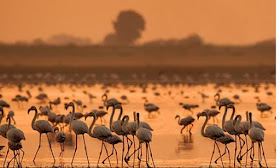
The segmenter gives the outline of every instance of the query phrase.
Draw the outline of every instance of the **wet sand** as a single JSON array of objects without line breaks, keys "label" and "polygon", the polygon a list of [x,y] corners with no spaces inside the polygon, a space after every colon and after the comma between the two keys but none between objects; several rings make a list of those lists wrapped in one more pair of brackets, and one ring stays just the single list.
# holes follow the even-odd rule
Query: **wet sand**
[{"label": "wet sand", "polygon": [[[185,130],[184,135],[180,134],[181,127],[174,118],[176,114],[183,116],[191,115],[191,113],[184,110],[179,104],[179,102],[194,104],[199,104],[199,108],[194,109],[193,117],[197,119],[195,114],[215,104],[213,96],[216,92],[212,83],[204,86],[199,85],[193,86],[173,86],[161,87],[160,85],[156,91],[151,90],[152,85],[148,86],[147,93],[142,93],[142,89],[131,86],[125,87],[119,84],[119,88],[110,88],[109,97],[114,97],[119,99],[121,95],[126,95],[129,100],[128,104],[123,105],[124,113],[128,115],[132,118],[133,111],[140,112],[140,120],[149,123],[154,130],[151,146],[156,166],[159,167],[208,167],[209,162],[213,146],[213,141],[209,139],[202,137],[200,130],[205,118],[195,121],[191,136],[189,136]],[[271,84],[269,90],[274,94],[270,97],[263,88],[264,84],[262,84],[259,93],[255,93],[253,87],[242,86],[238,88],[233,84],[231,89],[222,87],[222,97],[228,97],[232,99],[233,94],[238,94],[243,102],[236,104],[236,112],[245,118],[245,111],[249,111],[253,112],[253,119],[261,122],[266,129],[265,134],[264,148],[269,167],[276,167],[276,146],[275,93],[275,86]],[[11,107],[10,109],[4,109],[6,113],[11,109],[16,112],[15,119],[17,122],[17,127],[24,131],[26,140],[22,142],[25,153],[23,166],[38,167],[52,166],[52,158],[50,153],[45,135],[43,135],[42,142],[42,146],[37,157],[35,166],[32,162],[35,153],[38,146],[39,134],[30,128],[34,113],[27,115],[27,109],[33,105],[39,106],[38,101],[34,98],[39,92],[35,85],[31,90],[29,85],[25,86],[23,90],[29,89],[34,97],[28,103],[24,103],[23,108],[19,108],[16,102],[10,100],[17,94],[26,94],[18,92],[17,87],[11,85],[5,86],[1,89],[2,99],[10,103]],[[63,104],[70,101],[63,99],[66,95],[71,99],[82,100],[87,106],[84,113],[97,108],[102,104],[101,97],[104,92],[101,85],[96,85],[92,87],[87,87],[75,88],[75,91],[71,90],[69,85],[55,86],[47,86],[43,85],[44,92],[48,94],[51,101],[58,97],[62,98],[62,102],[57,109],[54,106],[54,111],[58,114],[68,114],[68,111],[64,110]],[[66,127],[67,137],[67,141],[63,157],[59,158],[60,146],[55,141],[53,135],[51,139],[55,156],[57,160],[55,166],[69,166],[74,152],[75,138],[73,134],[71,135]],[[97,161],[101,145],[100,141],[85,135],[91,166],[96,166]],[[262,118],[256,108],[256,101],[255,96],[259,96],[262,101],[272,106],[273,113],[266,118]],[[82,140],[82,136],[78,138],[78,148],[74,164],[76,166],[87,166]],[[142,96],[148,97],[149,102],[156,104],[160,107],[160,114],[155,113],[152,118],[148,118],[148,114],[144,109]],[[1,152],[0,164],[2,164],[7,148],[7,140],[0,136],[0,145],[5,145],[5,147]],[[83,94],[84,89],[98,97],[91,104],[87,95]],[[210,97],[203,103],[198,91],[202,91]],[[120,162],[122,143],[115,146],[117,147]],[[233,159],[234,143],[230,143],[229,147],[231,151],[231,157]],[[109,126],[110,111],[105,117],[107,122],[105,126]],[[115,155],[111,157],[112,166],[116,166]],[[226,154],[223,158],[226,167],[228,164],[228,157]],[[218,114],[219,121],[218,125],[221,126],[222,114]],[[212,163],[212,166],[222,167],[219,161],[218,164]],[[108,161],[104,166],[101,162],[100,167],[109,167]],[[153,92],[160,92],[161,96],[155,96]],[[224,145],[219,145],[222,151],[224,151]],[[245,94],[241,89],[249,89]],[[168,91],[172,91],[171,96],[167,95]],[[135,89],[134,93],[129,92],[130,89]],[[86,121],[89,126],[92,119]],[[184,90],[184,95],[181,95],[181,90]],[[107,146],[111,152],[111,146],[107,145]],[[102,158],[107,157],[104,152]],[[258,166],[257,161],[255,161],[255,166]],[[97,126],[101,122],[97,120]],[[188,100],[183,97],[189,96]],[[147,166],[142,162],[142,166]],[[254,158],[257,159],[257,153]],[[218,157],[217,153],[214,158]],[[210,123],[214,122],[211,119]],[[12,154],[8,156],[11,158]]]}]

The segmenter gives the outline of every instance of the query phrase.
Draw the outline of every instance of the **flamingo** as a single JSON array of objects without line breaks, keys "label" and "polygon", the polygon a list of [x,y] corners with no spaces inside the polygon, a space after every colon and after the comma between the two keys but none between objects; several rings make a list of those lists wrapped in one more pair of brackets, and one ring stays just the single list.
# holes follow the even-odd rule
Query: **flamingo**
[{"label": "flamingo", "polygon": [[[137,127],[137,116],[136,112],[133,112],[134,120],[134,122],[129,122],[127,126],[128,129],[133,138],[134,151],[136,150],[134,136],[136,135]],[[142,126],[141,127],[148,129],[151,131],[153,131],[153,130],[148,123],[144,122],[143,122],[138,123]],[[133,165],[134,167],[135,155],[133,152],[131,155],[126,158],[128,159],[125,159],[127,163],[129,161],[131,156],[133,155],[134,157],[133,161]]]},{"label": "flamingo", "polygon": [[56,132],[55,137],[56,141],[60,144],[61,151],[59,155],[59,158],[61,156],[64,151],[64,144],[66,139],[66,135],[63,131],[59,131],[59,128],[57,127],[55,127],[54,131]]},{"label": "flamingo", "polygon": [[272,113],[271,109],[273,108],[265,103],[261,103],[259,98],[257,104],[256,102],[257,110],[261,112],[261,117],[263,117],[264,112],[268,111],[268,112]]},{"label": "flamingo", "polygon": [[122,140],[116,135],[111,134],[113,135],[109,137],[104,140],[106,142],[112,145],[112,153],[103,160],[102,163],[105,164],[105,162],[108,158],[109,159],[113,154],[115,150],[117,162],[117,167],[118,165],[118,158],[117,149],[116,151],[115,145],[122,142]]},{"label": "flamingo", "polygon": [[[126,159],[129,153],[129,151],[133,143],[131,139],[127,137],[129,136],[128,135],[132,132],[129,131],[128,125],[129,117],[130,116],[126,115],[122,118],[121,124],[122,128],[122,130],[124,133],[125,138],[126,136],[128,148],[126,155],[124,156],[125,160],[126,164],[127,163],[127,159]],[[130,141],[130,145],[129,143]]]},{"label": "flamingo", "polygon": [[[6,136],[8,129],[8,124],[4,124],[0,126],[0,135],[5,138],[7,138],[7,134]],[[1,123],[1,122],[4,116],[4,111],[2,107],[0,105],[0,110],[1,114],[0,119],[0,125]],[[11,125],[10,124],[10,129],[13,128],[15,128],[15,126]]]},{"label": "flamingo", "polygon": [[[95,113],[94,112],[90,112],[85,118],[86,120],[88,116],[93,116],[94,119],[93,120],[90,126],[89,131],[88,133],[91,137],[96,138],[102,141],[101,148],[97,164],[97,168],[100,160],[101,154],[102,156],[103,146],[105,149],[107,154],[107,158],[109,156],[108,153],[108,151],[106,147],[104,142],[108,137],[112,136],[112,134],[110,130],[105,126],[103,125],[94,127],[93,129],[93,127],[95,123],[97,118]],[[109,159],[110,168],[111,166],[110,160]]]},{"label": "flamingo", "polygon": [[70,129],[73,130],[76,135],[76,137],[75,150],[72,158],[71,165],[73,165],[73,163],[77,149],[77,145],[78,135],[82,135],[84,144],[84,148],[88,163],[88,167],[90,167],[90,165],[88,157],[86,144],[84,136],[84,134],[89,132],[88,126],[83,122],[79,120],[74,120],[75,112],[75,107],[73,102],[71,102],[65,106],[66,111],[71,105],[72,109],[72,113],[70,121],[69,120],[70,125]]},{"label": "flamingo", "polygon": [[[219,111],[223,105],[224,107],[225,105],[225,109],[222,121],[222,127],[224,131],[230,133],[228,134],[236,136],[234,138],[235,144],[234,161],[234,168],[235,166],[236,161],[235,163],[235,161],[237,149],[237,136],[239,139],[240,145],[241,143],[240,141],[244,142],[243,143],[242,147],[245,143],[245,142],[239,135],[238,137],[239,133],[235,130],[233,123],[234,119],[233,118],[235,114],[235,108],[234,104],[228,104],[227,106],[226,102],[222,102],[219,106]],[[230,120],[226,121],[225,122],[228,108],[232,108],[233,110],[231,115]]]},{"label": "flamingo", "polygon": [[106,119],[105,121],[104,116],[108,113],[106,111],[100,110],[92,110],[92,112],[94,112],[96,114],[97,120],[99,117],[102,125],[102,121],[104,121],[106,124]]},{"label": "flamingo", "polygon": [[9,117],[13,120],[14,124],[15,126],[16,124],[16,122],[14,118],[15,114],[13,110],[10,110],[8,113],[8,117]]},{"label": "flamingo", "polygon": [[[25,155],[24,151],[22,149],[22,144],[21,142],[15,143],[11,141],[8,141],[8,148],[13,151],[14,155],[14,156],[8,163],[7,161],[7,166],[8,168],[12,160],[15,160],[17,163],[19,168],[20,167],[21,167],[24,155]],[[22,152],[22,156],[21,160],[19,156],[19,161],[18,162],[16,158],[18,154],[19,155],[20,155],[20,151]],[[3,167],[4,167],[6,160],[6,159],[8,155],[9,151],[8,149],[4,162]]]},{"label": "flamingo", "polygon": [[235,141],[233,140],[235,139],[231,138],[233,137],[227,134],[225,134],[225,135],[219,138],[217,138],[217,141],[225,145],[225,151],[222,155],[215,160],[216,165],[217,163],[217,161],[226,154],[227,151],[228,152],[229,160],[229,167],[230,165],[230,159],[231,161],[230,156],[230,152],[227,145]]},{"label": "flamingo", "polygon": [[[6,121],[8,121],[8,125],[7,138],[9,142],[8,144],[8,146],[10,142],[11,143],[15,144],[11,146],[16,146],[16,144],[18,144],[22,141],[20,140],[25,140],[25,138],[24,133],[20,130],[14,127],[11,128],[11,118],[9,117],[7,117]],[[10,147],[9,146],[5,159],[4,164],[5,166],[5,162],[9,152]],[[13,150],[14,152],[14,157],[16,157],[15,152],[15,150]],[[19,150],[18,148],[17,151]]]},{"label": "flamingo", "polygon": [[[115,107],[113,103],[109,103],[108,105],[107,103],[107,112],[109,108],[110,107],[112,106],[113,108],[110,119],[110,129],[111,131],[117,133],[115,134],[123,136],[122,142],[123,140],[122,156],[122,168],[123,166],[123,159],[125,147],[124,146],[124,140],[125,134],[122,129],[121,122],[121,117],[123,112],[123,108],[122,108],[121,104],[116,104]],[[120,109],[120,114],[119,112],[118,120],[113,122],[113,118],[115,113],[115,109]]]},{"label": "flamingo", "polygon": [[[146,145],[146,163],[147,167],[151,167],[150,166],[148,162],[149,162],[149,152],[152,159],[153,166],[156,167],[154,161],[151,148],[150,145],[151,140],[152,142],[152,132],[148,129],[142,127],[139,120],[140,117],[138,112],[137,115],[137,121],[136,136],[139,142],[139,147],[133,153],[140,150],[141,153],[139,158],[138,156],[139,161],[139,168],[141,164],[142,152],[142,143],[145,143]],[[139,155],[139,152],[138,153]]]},{"label": "flamingo", "polygon": [[112,105],[111,104],[115,106],[115,105],[120,104],[122,103],[117,100],[118,99],[112,98],[108,99],[108,97],[106,93],[102,95],[102,99],[104,103],[104,106]]},{"label": "flamingo", "polygon": [[233,104],[233,102],[228,98],[220,98],[220,94],[218,93],[214,96],[215,102],[216,100],[216,105],[219,106],[224,103],[227,105],[229,104]]},{"label": "flamingo", "polygon": [[[265,161],[266,167],[268,167],[266,159],[262,142],[264,141],[264,131],[262,129],[255,127],[252,123],[252,113],[249,113],[250,127],[248,134],[252,142],[251,148],[249,150],[251,151],[250,155],[251,161],[252,159],[251,166],[253,166],[254,156],[255,152],[254,151],[254,144],[257,143],[258,143],[258,152],[259,150],[258,156],[259,162],[259,166],[262,167],[261,161],[262,159],[262,155],[263,155]],[[261,151],[264,152],[261,154],[261,152]],[[253,149],[253,153],[252,155],[252,151]]]},{"label": "flamingo", "polygon": [[0,100],[0,107],[6,108],[4,107],[9,108],[10,108],[10,106],[6,101],[2,100]]},{"label": "flamingo", "polygon": [[187,128],[189,124],[190,126],[191,124],[191,128],[189,130],[189,134],[193,134],[191,132],[191,130],[193,126],[193,124],[192,124],[195,120],[192,116],[188,116],[184,118],[180,119],[180,117],[181,116],[177,115],[175,117],[176,120],[178,117],[178,123],[179,125],[183,125],[183,127],[180,132],[182,135],[182,133],[186,126]]},{"label": "flamingo", "polygon": [[32,129],[36,131],[40,134],[39,137],[39,145],[34,157],[33,162],[35,165],[35,160],[38,152],[41,146],[41,135],[45,133],[47,137],[49,145],[50,150],[55,164],[56,161],[53,153],[50,141],[48,135],[48,133],[53,133],[54,131],[54,130],[49,122],[45,120],[36,120],[38,116],[38,112],[36,107],[34,106],[33,106],[27,110],[29,115],[30,111],[35,111],[35,114],[32,121],[31,125]]},{"label": "flamingo", "polygon": [[149,114],[148,116],[150,119],[150,115],[152,112],[157,112],[159,114],[161,113],[157,110],[159,110],[159,107],[154,104],[150,103],[147,103],[147,99],[145,104],[144,102],[144,104],[145,112],[146,110]]},{"label": "flamingo", "polygon": [[[201,135],[204,137],[209,138],[213,140],[214,140],[214,148],[211,157],[209,165],[210,168],[213,156],[215,152],[216,145],[219,152],[222,164],[223,168],[224,167],[222,159],[222,156],[219,147],[217,143],[217,139],[222,137],[225,136],[225,135],[222,129],[218,126],[214,124],[212,125],[210,125],[206,127],[207,122],[208,122],[209,118],[209,117],[208,113],[204,111],[204,112],[198,114],[197,117],[199,120],[200,116],[205,116],[206,118],[206,119],[201,129]],[[206,128],[205,130],[205,126]]]},{"label": "flamingo", "polygon": [[[246,151],[250,150],[248,148],[247,136],[250,128],[249,113],[250,112],[246,111],[246,121],[242,122],[236,122],[237,126],[238,124],[240,128],[245,136],[246,140],[246,146],[247,150]],[[260,129],[264,131],[265,130],[266,130],[262,125],[262,124],[256,121],[252,121],[252,125],[255,127]],[[246,154],[246,165],[247,163],[247,152],[246,152],[238,158],[236,159],[239,161],[241,161],[244,155]]]},{"label": "flamingo", "polygon": [[17,143],[21,141],[21,140],[25,140],[25,138],[24,134],[21,130],[14,127],[11,127],[11,121],[10,117],[7,118],[8,124],[8,130],[6,134],[7,135],[7,139],[12,142],[15,143]]}]

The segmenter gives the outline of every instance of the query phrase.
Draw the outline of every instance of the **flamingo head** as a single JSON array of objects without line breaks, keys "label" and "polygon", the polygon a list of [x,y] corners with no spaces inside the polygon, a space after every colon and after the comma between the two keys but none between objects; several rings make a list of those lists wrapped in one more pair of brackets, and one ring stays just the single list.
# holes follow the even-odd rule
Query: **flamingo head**
[{"label": "flamingo head", "polygon": [[74,103],[73,102],[69,102],[71,103],[65,104],[65,109],[67,110],[70,106],[73,107],[74,107]]},{"label": "flamingo head", "polygon": [[220,103],[219,108],[220,111],[222,107],[225,106],[227,109],[228,107],[225,102],[221,102],[223,103]]},{"label": "flamingo head", "polygon": [[29,115],[30,111],[34,110],[37,111],[37,108],[34,106],[33,106],[28,109],[28,113]]}]

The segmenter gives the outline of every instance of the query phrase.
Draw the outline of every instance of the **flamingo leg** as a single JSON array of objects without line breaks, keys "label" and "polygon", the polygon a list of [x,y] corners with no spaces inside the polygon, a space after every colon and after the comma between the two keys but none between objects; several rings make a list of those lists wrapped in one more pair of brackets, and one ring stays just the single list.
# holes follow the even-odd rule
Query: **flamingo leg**
[{"label": "flamingo leg", "polygon": [[154,161],[151,148],[149,142],[148,144],[148,148],[149,146],[150,153],[154,167],[156,167]]},{"label": "flamingo leg", "polygon": [[88,163],[88,167],[90,167],[90,164],[88,156],[86,144],[84,136],[84,134],[81,136],[83,136],[84,148],[86,155]]},{"label": "flamingo leg", "polygon": [[262,142],[260,142],[260,145],[262,149],[263,154],[262,152],[265,162],[266,166],[268,168],[268,165],[266,160],[265,153],[264,151]]},{"label": "flamingo leg", "polygon": [[226,144],[226,148],[228,152],[229,160],[229,168],[231,164],[230,153],[230,152]]},{"label": "flamingo leg", "polygon": [[184,125],[185,126],[181,129],[180,133],[183,134],[183,130],[184,130],[186,126]]},{"label": "flamingo leg", "polygon": [[103,142],[102,140],[101,148],[98,160],[97,164],[97,168],[100,160],[101,154],[102,156],[103,146]]},{"label": "flamingo leg", "polygon": [[77,149],[77,137],[78,135],[76,133],[76,137],[75,148],[74,153],[72,158],[71,165],[73,168],[73,163]]},{"label": "flamingo leg", "polygon": [[48,141],[50,150],[53,158],[55,164],[56,160],[55,157],[53,153],[51,144],[49,139],[48,134],[46,134],[47,136]]},{"label": "flamingo leg", "polygon": [[[134,151],[136,149],[134,136],[133,134],[133,141]],[[133,166],[134,168],[135,157],[135,153],[133,156]]]},{"label": "flamingo leg", "polygon": [[[241,137],[240,135],[237,136],[239,137],[239,142],[240,142],[240,150],[238,156],[237,156],[237,160],[240,163],[239,159],[241,155],[241,152],[242,152],[243,147],[245,146],[245,141]],[[241,142],[242,141],[242,142]],[[241,143],[242,143],[242,144]],[[238,157],[239,157],[239,158]]]},{"label": "flamingo leg", "polygon": [[140,144],[140,151],[141,153],[139,158],[138,156],[139,162],[139,167],[141,167],[141,163],[142,155],[142,144]]},{"label": "flamingo leg", "polygon": [[234,154],[234,166],[235,168],[236,159],[235,161],[237,149],[237,135],[235,135],[235,147],[234,151],[235,149]]},{"label": "flamingo leg", "polygon": [[123,142],[122,155],[122,161],[121,166],[123,167],[124,154],[125,146],[124,135],[123,138]]},{"label": "flamingo leg", "polygon": [[116,148],[113,146],[114,149],[116,154],[117,166],[118,168],[118,154]]},{"label": "flamingo leg", "polygon": [[149,154],[148,150],[149,152],[148,147],[148,143],[146,143],[146,164],[148,168],[150,168],[150,166],[148,162],[149,159],[148,158],[149,155],[148,152]]},{"label": "flamingo leg", "polygon": [[[104,165],[105,163],[105,162],[108,158],[112,156],[114,152],[114,148],[112,148],[112,150],[111,154],[106,157],[102,162]],[[113,146],[114,146],[114,145],[113,144]]]},{"label": "flamingo leg", "polygon": [[20,151],[22,151],[23,155],[22,153],[21,163],[20,163],[22,166],[22,163],[25,153],[21,148]]},{"label": "flamingo leg", "polygon": [[108,158],[108,161],[111,168],[110,156],[109,158],[108,156],[109,155],[108,152],[107,148],[104,142],[103,140],[103,144]]},{"label": "flamingo leg", "polygon": [[[129,161],[131,156],[133,155],[135,155],[135,154],[138,150],[138,157],[139,159],[139,154],[140,144],[139,142],[139,147],[135,150],[134,151],[130,156],[128,156],[127,160]],[[135,157],[136,156],[134,156],[134,157]]]},{"label": "flamingo leg", "polygon": [[[248,144],[247,139],[247,135],[245,134],[246,147],[247,151],[248,151]],[[247,164],[247,162],[248,152],[247,153],[246,151],[246,155],[245,168]]]},{"label": "flamingo leg", "polygon": [[41,146],[41,134],[40,132],[39,141],[39,145],[37,150],[33,159],[33,163],[35,164],[35,160],[39,150]]},{"label": "flamingo leg", "polygon": [[258,158],[259,166],[262,167],[263,167],[261,163],[262,158],[261,155],[261,150],[260,143],[258,143]]},{"label": "flamingo leg", "polygon": [[[129,138],[127,137],[129,136],[126,136],[127,140],[128,149],[126,155],[125,156],[125,160],[127,164],[127,157],[129,154],[130,148],[132,147],[133,141]],[[129,143],[130,141],[130,145]]]},{"label": "flamingo leg", "polygon": [[6,160],[9,153],[9,149],[10,151],[9,147],[8,149],[4,160],[3,167],[5,167]]},{"label": "flamingo leg", "polygon": [[[243,156],[248,154],[249,150],[250,152],[252,148],[252,145],[242,156],[241,154],[240,160],[242,160]],[[251,154],[250,155],[251,157]]]},{"label": "flamingo leg", "polygon": [[218,151],[219,152],[222,164],[223,168],[224,166],[221,154],[219,147],[217,143],[217,141],[215,141]]},{"label": "flamingo leg", "polygon": [[211,163],[213,158],[213,156],[215,152],[215,148],[216,144],[215,146],[216,142],[216,139],[214,142],[214,146],[211,157],[209,165],[209,168],[211,167]]},{"label": "flamingo leg", "polygon": [[254,143],[252,143],[252,147],[251,152],[252,153],[251,158],[251,167],[253,167],[254,158],[255,152]]},{"label": "flamingo leg", "polygon": [[15,151],[13,151],[14,155],[11,159],[11,160],[7,162],[7,166],[8,168],[10,164],[14,159],[14,163],[13,168],[15,164],[15,158],[16,156]]},{"label": "flamingo leg", "polygon": [[217,161],[226,154],[227,150],[227,148],[225,144],[225,152],[214,161],[217,165]]},{"label": "flamingo leg", "polygon": [[193,124],[191,124],[191,126],[189,130],[189,134],[191,135],[192,134],[191,131],[193,127]]}]

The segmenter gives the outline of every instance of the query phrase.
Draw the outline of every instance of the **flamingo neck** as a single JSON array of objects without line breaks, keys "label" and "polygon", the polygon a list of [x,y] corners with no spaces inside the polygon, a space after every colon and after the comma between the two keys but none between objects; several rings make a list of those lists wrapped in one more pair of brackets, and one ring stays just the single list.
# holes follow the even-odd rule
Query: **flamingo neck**
[{"label": "flamingo neck", "polygon": [[0,123],[1,124],[4,114],[4,112],[2,108],[1,110]]},{"label": "flamingo neck", "polygon": [[91,137],[95,137],[93,133],[93,127],[96,121],[96,115],[93,115],[93,120],[88,131],[88,133]]},{"label": "flamingo neck", "polygon": [[103,100],[104,106],[107,106],[107,100],[108,98],[106,93],[104,96],[106,98]]},{"label": "flamingo neck", "polygon": [[6,118],[8,119],[8,129],[6,130],[9,130],[11,126],[11,121],[10,117]]},{"label": "flamingo neck", "polygon": [[120,109],[119,117],[118,115],[118,120],[121,120],[122,115],[123,111],[122,106]]},{"label": "flamingo neck", "polygon": [[113,119],[115,112],[115,107],[113,105],[113,108],[110,119],[110,131],[112,129],[112,125]]},{"label": "flamingo neck", "polygon": [[234,126],[235,128],[239,127],[240,123],[241,123],[242,117],[239,115],[238,114],[235,125]]},{"label": "flamingo neck", "polygon": [[246,113],[246,121],[249,121],[249,114],[247,110]]},{"label": "flamingo neck", "polygon": [[206,118],[204,123],[201,129],[201,135],[205,137],[208,137],[204,131],[204,130],[209,119],[209,117],[210,116],[206,115]]},{"label": "flamingo neck", "polygon": [[125,130],[128,124],[129,119],[129,115],[128,117],[127,115],[123,117],[122,122],[122,130]]},{"label": "flamingo neck", "polygon": [[224,127],[227,113],[227,106],[225,106],[225,109],[222,120],[222,128],[224,131]]},{"label": "flamingo neck", "polygon": [[178,117],[177,115],[178,121],[179,126],[180,124],[180,120],[181,120],[179,115]]},{"label": "flamingo neck", "polygon": [[31,125],[33,130],[36,130],[35,123],[37,116],[38,118],[38,113],[37,109],[34,110],[35,112]]},{"label": "flamingo neck", "polygon": [[233,120],[235,113],[235,109],[234,107],[231,115],[230,120]]},{"label": "flamingo neck", "polygon": [[136,130],[138,130],[140,126],[139,116],[137,116],[137,121]]},{"label": "flamingo neck", "polygon": [[220,95],[219,94],[215,95],[217,96],[216,103],[217,107],[219,105],[220,97]]},{"label": "flamingo neck", "polygon": [[250,123],[249,127],[251,130],[252,126],[252,116],[250,114],[249,117]]},{"label": "flamingo neck", "polygon": [[73,104],[72,109],[73,110],[72,113],[70,121],[70,127],[71,129],[71,125],[74,119],[75,113],[75,108]]}]

